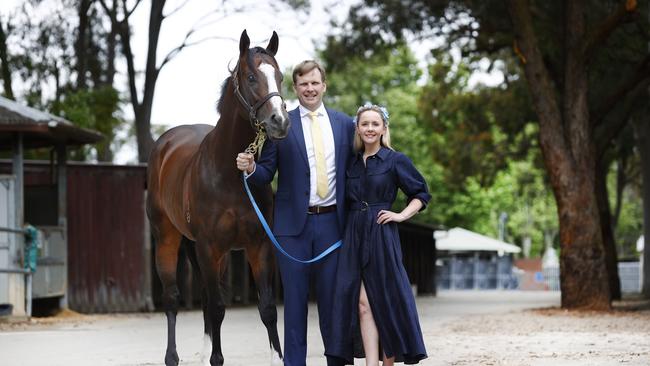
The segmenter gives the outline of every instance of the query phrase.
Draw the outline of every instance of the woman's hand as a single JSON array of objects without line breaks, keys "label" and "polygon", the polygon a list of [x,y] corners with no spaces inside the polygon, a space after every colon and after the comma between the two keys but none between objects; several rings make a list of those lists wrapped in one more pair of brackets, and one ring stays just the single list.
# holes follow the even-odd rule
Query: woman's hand
[{"label": "woman's hand", "polygon": [[405,221],[407,217],[401,213],[396,213],[391,211],[385,210],[380,210],[378,214],[378,216],[377,223],[381,225],[391,222],[397,222],[397,223]]}]

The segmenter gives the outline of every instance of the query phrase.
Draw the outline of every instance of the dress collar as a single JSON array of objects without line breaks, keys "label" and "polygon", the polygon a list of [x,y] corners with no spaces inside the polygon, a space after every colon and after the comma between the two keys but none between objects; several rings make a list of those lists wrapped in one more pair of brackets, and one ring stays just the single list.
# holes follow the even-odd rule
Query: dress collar
[{"label": "dress collar", "polygon": [[[381,146],[379,150],[373,155],[370,156],[376,156],[382,160],[383,161],[385,161],[387,156],[389,153],[390,149],[387,148],[383,146]],[[363,150],[362,150],[357,153],[357,157],[361,160],[363,159]]]}]

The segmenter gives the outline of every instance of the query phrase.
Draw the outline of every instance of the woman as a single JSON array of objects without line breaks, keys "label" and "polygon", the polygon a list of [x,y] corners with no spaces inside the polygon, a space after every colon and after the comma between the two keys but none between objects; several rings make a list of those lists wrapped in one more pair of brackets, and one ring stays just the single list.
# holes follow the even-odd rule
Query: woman
[{"label": "woman", "polygon": [[[340,358],[353,365],[353,357],[364,357],[358,352],[354,352],[355,336],[359,324],[366,358],[366,365],[379,365],[379,360],[383,358],[383,365],[391,365],[395,362],[414,364],[427,357],[411,287],[402,260],[401,248],[396,223],[406,220],[425,207],[430,198],[425,180],[405,155],[395,151],[390,146],[388,112],[382,107],[366,104],[358,109],[355,120],[356,130],[354,145],[357,155],[349,162],[346,174],[346,200],[349,210],[344,237],[344,245],[340,248],[333,312],[332,343],[326,350],[326,355]],[[391,206],[396,197],[398,187],[408,196],[408,205],[400,213],[391,211]]]}]

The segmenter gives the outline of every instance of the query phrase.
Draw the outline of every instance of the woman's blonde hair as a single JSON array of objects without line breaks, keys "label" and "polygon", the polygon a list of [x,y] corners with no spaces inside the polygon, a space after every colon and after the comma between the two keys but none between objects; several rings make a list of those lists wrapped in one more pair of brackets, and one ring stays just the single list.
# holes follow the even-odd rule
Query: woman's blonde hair
[{"label": "woman's blonde hair", "polygon": [[[383,121],[385,128],[385,133],[381,136],[380,141],[380,145],[390,149],[395,150],[391,147],[390,138],[389,119],[389,115],[387,109],[381,106],[367,103],[362,106],[358,108],[356,115],[354,119],[355,125],[358,129],[358,124],[359,118],[362,113],[369,111],[373,111],[379,114]],[[358,133],[355,128],[354,142],[353,140],[353,147],[356,152],[362,151],[364,149],[364,145]]]}]

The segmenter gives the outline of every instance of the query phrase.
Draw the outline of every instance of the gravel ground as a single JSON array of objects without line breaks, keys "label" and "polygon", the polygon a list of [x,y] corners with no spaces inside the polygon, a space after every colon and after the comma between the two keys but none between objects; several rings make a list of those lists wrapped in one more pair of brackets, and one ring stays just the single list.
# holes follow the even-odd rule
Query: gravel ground
[{"label": "gravel ground", "polygon": [[[574,365],[597,366],[624,365],[650,365],[650,301],[632,298],[614,304],[614,310],[609,312],[570,312],[559,309],[559,294],[551,292],[524,292],[504,291],[466,292],[442,292],[436,297],[418,297],[418,307],[429,358],[423,361],[422,365],[486,365],[519,366]],[[12,366],[55,365],[77,366],[86,365],[162,365],[165,337],[164,314],[145,314],[83,315],[68,311],[54,317],[18,322],[0,322],[0,365]],[[226,365],[268,365],[270,360],[266,337],[255,307],[228,309],[223,327],[223,342]],[[192,311],[179,314],[177,333],[181,365],[198,366],[202,341],[202,318],[200,312]],[[324,365],[316,312],[313,306],[310,310],[307,365]],[[282,310],[279,306],[280,325]],[[364,365],[359,359],[356,365]]]}]

